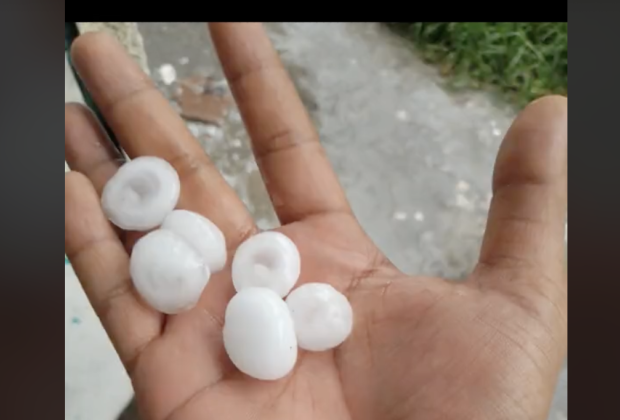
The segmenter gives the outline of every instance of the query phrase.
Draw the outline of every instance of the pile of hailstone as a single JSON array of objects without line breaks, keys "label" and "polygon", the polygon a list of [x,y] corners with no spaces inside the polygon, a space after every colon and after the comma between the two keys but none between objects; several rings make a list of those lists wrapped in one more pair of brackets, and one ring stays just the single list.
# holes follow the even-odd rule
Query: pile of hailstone
[{"label": "pile of hailstone", "polygon": [[[352,309],[346,297],[327,283],[306,283],[293,290],[300,276],[301,262],[299,251],[293,241],[282,233],[270,231],[253,236],[239,246],[232,261],[232,280],[236,293],[226,308],[223,340],[227,354],[238,369],[251,377],[263,380],[276,380],[288,375],[293,369],[297,360],[298,347],[308,351],[325,351],[339,346],[351,333],[353,321]],[[110,221],[126,231],[150,231],[135,244],[130,258],[130,272],[135,288],[144,301],[158,311],[167,314],[177,314],[191,309],[197,304],[212,274],[222,270],[227,264],[227,249],[223,233],[213,222],[201,215],[190,211],[175,209],[180,196],[180,180],[174,168],[165,160],[155,157],[139,157],[123,165],[106,185],[102,194],[102,207]]]}]

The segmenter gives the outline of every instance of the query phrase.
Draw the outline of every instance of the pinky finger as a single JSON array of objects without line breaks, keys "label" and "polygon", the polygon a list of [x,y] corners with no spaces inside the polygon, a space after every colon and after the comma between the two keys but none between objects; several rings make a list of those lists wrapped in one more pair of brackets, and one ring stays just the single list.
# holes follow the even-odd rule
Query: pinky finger
[{"label": "pinky finger", "polygon": [[90,181],[82,173],[70,172],[65,175],[65,251],[90,302],[101,321],[127,370],[130,374],[141,352],[155,339],[160,335],[163,323],[163,316],[143,304],[133,289],[129,273],[129,257],[112,227],[101,210],[98,195]]}]

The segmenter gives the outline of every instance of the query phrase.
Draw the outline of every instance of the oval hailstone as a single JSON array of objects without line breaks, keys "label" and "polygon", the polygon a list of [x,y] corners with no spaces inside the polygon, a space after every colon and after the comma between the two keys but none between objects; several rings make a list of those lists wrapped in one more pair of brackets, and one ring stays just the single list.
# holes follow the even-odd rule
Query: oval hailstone
[{"label": "oval hailstone", "polygon": [[180,182],[178,174],[168,162],[158,157],[145,156],[139,157],[124,164],[106,184],[102,193],[101,201],[104,212],[111,222],[124,230],[137,231],[147,231],[159,226],[176,205],[180,194]]},{"label": "oval hailstone", "polygon": [[226,243],[225,238],[221,230],[211,221],[205,217],[197,213],[185,210],[174,210],[165,218],[161,226],[161,229],[172,231],[180,236],[188,242],[203,258],[212,273],[222,270],[226,266],[227,254]]},{"label": "oval hailstone", "polygon": [[133,249],[130,261],[130,272],[135,288],[145,301],[155,309],[166,314],[176,314],[191,309],[198,301],[210,277],[210,271],[204,260],[192,246],[176,233],[165,230],[156,230],[139,239]]},{"label": "oval hailstone", "polygon": [[353,321],[353,311],[348,299],[329,284],[317,283],[307,283],[292,291],[286,300],[292,316],[298,341],[300,348],[311,351],[324,351],[334,348],[343,343],[352,331]]},{"label": "oval hailstone", "polygon": [[276,380],[284,377],[292,371],[296,362],[298,350],[292,318],[287,306],[280,296],[271,290],[263,288],[245,288],[233,297],[227,306],[223,331],[223,338],[226,351],[234,365],[242,372],[254,378],[262,380]]},{"label": "oval hailstone", "polygon": [[260,233],[243,242],[236,251],[232,264],[232,278],[235,289],[239,292],[248,287],[260,287],[267,288],[275,292],[281,297],[286,296],[294,286],[300,275],[300,255],[294,242],[285,235],[278,232],[270,231]]}]

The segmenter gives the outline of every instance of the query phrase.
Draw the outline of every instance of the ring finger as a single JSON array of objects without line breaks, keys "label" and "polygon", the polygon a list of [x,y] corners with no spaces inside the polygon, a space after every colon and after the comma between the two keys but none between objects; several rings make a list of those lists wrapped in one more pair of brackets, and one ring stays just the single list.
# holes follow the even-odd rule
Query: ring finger
[{"label": "ring finger", "polygon": [[211,219],[225,234],[228,248],[233,249],[246,237],[254,231],[255,226],[249,213],[234,191],[226,182],[189,131],[184,122],[150,80],[113,37],[103,33],[92,33],[81,36],[73,45],[72,56],[76,69],[129,158],[146,155],[163,158],[173,165],[181,178],[181,192],[179,208],[195,211]]}]

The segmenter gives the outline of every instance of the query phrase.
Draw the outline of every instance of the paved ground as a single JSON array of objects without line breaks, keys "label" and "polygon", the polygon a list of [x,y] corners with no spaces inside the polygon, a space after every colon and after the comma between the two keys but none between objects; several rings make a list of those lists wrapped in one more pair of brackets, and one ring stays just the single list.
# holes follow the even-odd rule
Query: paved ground
[{"label": "paved ground", "polygon": [[[376,24],[311,23],[297,24],[267,24],[270,34],[316,123],[326,150],[343,184],[356,214],[369,234],[394,262],[406,272],[461,278],[469,272],[476,260],[490,198],[490,183],[494,158],[501,139],[513,116],[511,112],[492,103],[486,96],[477,94],[455,95],[444,90],[436,73],[417,59],[408,46]],[[202,24],[140,23],[153,78],[170,97],[173,91],[171,65],[178,79],[199,73],[221,79],[222,75],[207,33]],[[231,185],[235,188],[262,227],[272,227],[276,221],[250,152],[246,135],[237,113],[232,111],[221,128],[194,123],[189,125]],[[550,420],[567,419],[567,373],[565,369]]]}]

